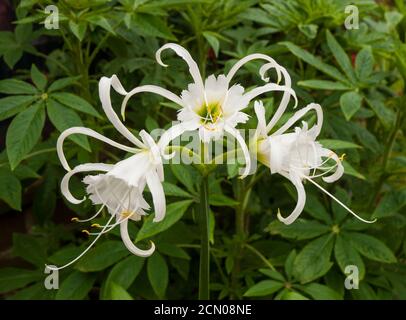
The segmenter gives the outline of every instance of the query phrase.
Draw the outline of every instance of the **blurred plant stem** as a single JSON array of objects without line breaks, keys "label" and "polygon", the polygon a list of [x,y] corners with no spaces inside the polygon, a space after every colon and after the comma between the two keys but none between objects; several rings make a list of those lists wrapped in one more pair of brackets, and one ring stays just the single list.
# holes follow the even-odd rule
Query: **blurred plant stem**
[{"label": "blurred plant stem", "polygon": [[203,174],[200,188],[200,192],[199,213],[198,211],[201,236],[200,260],[199,277],[199,300],[205,300],[209,299],[210,269],[210,258],[209,235],[209,206],[208,183],[208,176]]}]

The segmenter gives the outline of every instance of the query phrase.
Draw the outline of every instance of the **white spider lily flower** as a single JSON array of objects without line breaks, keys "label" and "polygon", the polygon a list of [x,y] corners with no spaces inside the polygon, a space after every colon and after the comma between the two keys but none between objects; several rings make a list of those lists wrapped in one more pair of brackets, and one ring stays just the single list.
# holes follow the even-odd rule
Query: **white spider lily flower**
[{"label": "white spider lily flower", "polygon": [[[120,231],[123,242],[129,251],[136,255],[145,257],[151,255],[155,249],[153,242],[148,250],[143,250],[135,246],[128,233],[128,220],[138,221],[151,208],[142,195],[147,185],[151,193],[155,212],[154,222],[159,222],[164,218],[166,210],[166,202],[162,184],[164,175],[161,149],[165,148],[155,141],[144,129],[140,133],[141,140],[135,137],[121,122],[111,106],[110,91],[111,86],[121,94],[125,92],[117,78],[113,75],[112,79],[104,77],[99,81],[99,94],[104,111],[115,128],[135,146],[129,147],[114,141],[88,128],[80,127],[69,128],[60,134],[57,143],[57,150],[59,158],[64,168],[68,171],[61,181],[61,190],[66,199],[73,204],[79,204],[87,198],[78,199],[73,196],[69,188],[69,182],[72,176],[78,173],[99,171],[103,173],[95,175],[88,175],[82,180],[86,185],[86,193],[93,204],[101,206],[97,213],[89,219],[82,220],[74,219],[80,222],[90,221],[101,213],[102,209],[106,207],[111,216],[109,220],[98,233],[85,232],[96,237],[90,245],[77,257],[67,264],[57,269],[62,269],[74,263],[86,253],[100,237],[118,225],[120,225]],[[115,147],[133,154],[126,159],[113,164],[97,163],[88,163],[79,165],[71,169],[67,162],[63,150],[64,139],[73,134],[83,134],[95,138]],[[115,224],[111,222],[115,219]]]},{"label": "white spider lily flower", "polygon": [[[134,95],[141,92],[151,92],[162,96],[181,106],[177,118],[181,122],[169,129],[161,138],[165,145],[186,131],[198,130],[201,141],[206,142],[218,139],[227,133],[235,137],[240,146],[245,158],[245,167],[242,177],[246,176],[250,171],[251,162],[248,148],[242,136],[236,129],[237,124],[244,123],[248,120],[248,115],[242,112],[254,98],[264,93],[274,91],[280,91],[284,93],[281,104],[275,115],[277,119],[285,110],[291,95],[296,99],[295,92],[290,88],[291,82],[289,75],[286,70],[275,62],[272,58],[262,54],[252,54],[242,59],[235,64],[227,75],[220,75],[216,77],[212,74],[203,82],[198,66],[187,50],[178,44],[168,43],[161,47],[156,53],[156,60],[161,66],[168,67],[161,61],[161,53],[167,49],[171,49],[186,62],[194,82],[188,85],[187,90],[183,90],[180,96],[158,86],[150,85],[139,86],[127,93],[122,104],[121,112],[123,119],[128,100]],[[285,86],[271,83],[258,87],[246,92],[242,86],[238,84],[230,86],[230,82],[237,71],[246,63],[255,59],[261,59],[268,62],[259,70],[263,81],[270,81],[263,76],[268,69],[275,68],[279,80],[284,76]]]},{"label": "white spider lily flower", "polygon": [[[312,103],[298,111],[279,129],[270,135],[266,137],[267,129],[265,115],[265,111],[262,102],[255,102],[254,108],[258,119],[257,136],[257,150],[258,160],[270,168],[272,174],[277,173],[290,180],[297,190],[298,198],[296,206],[290,215],[286,218],[282,216],[278,209],[278,219],[285,224],[291,224],[298,218],[304,208],[306,200],[306,194],[303,184],[303,180],[309,181],[329,196],[357,218],[366,223],[372,223],[376,221],[368,221],[360,217],[334,196],[313,180],[314,178],[321,177],[325,182],[330,183],[338,180],[344,174],[344,169],[340,158],[332,151],[323,147],[320,143],[316,141],[322,127],[323,117],[322,109],[320,105]],[[315,110],[317,117],[317,123],[309,130],[307,122],[303,122],[303,128],[296,127],[294,132],[285,133],[293,124],[311,110]],[[333,165],[328,164],[333,161]],[[322,173],[317,173],[317,171],[322,171]]]}]

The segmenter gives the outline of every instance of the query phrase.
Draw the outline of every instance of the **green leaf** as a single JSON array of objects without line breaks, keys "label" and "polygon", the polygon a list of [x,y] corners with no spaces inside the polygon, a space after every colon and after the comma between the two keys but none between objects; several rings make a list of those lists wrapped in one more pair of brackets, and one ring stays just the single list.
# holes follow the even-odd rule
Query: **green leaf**
[{"label": "green leaf", "polygon": [[44,274],[40,272],[25,269],[13,268],[4,268],[0,270],[0,293],[4,293],[9,292],[16,289],[24,287],[32,282],[37,281],[43,278]]},{"label": "green leaf", "polygon": [[368,78],[371,74],[373,70],[374,60],[371,49],[367,47],[361,50],[357,55],[355,62],[355,71],[357,76],[360,81],[364,81],[368,79]]},{"label": "green leaf", "polygon": [[76,76],[74,77],[68,77],[59,79],[53,82],[52,83],[49,87],[48,90],[48,92],[52,92],[57,91],[61,89],[65,88],[74,84],[77,83],[77,80],[80,79],[80,76]]},{"label": "green leaf", "polygon": [[352,167],[348,161],[344,160],[343,162],[342,160],[342,164],[344,168],[344,174],[353,176],[360,179],[364,180],[366,179],[364,175],[363,175],[359,172],[353,167]]},{"label": "green leaf", "polygon": [[187,189],[190,193],[195,194],[196,192],[194,185],[195,184],[195,180],[190,168],[188,168],[184,165],[180,165],[178,164],[176,165],[171,165],[171,169],[173,173],[179,182],[181,182]]},{"label": "green leaf", "polygon": [[8,129],[6,139],[7,154],[9,159],[11,169],[13,170],[22,160],[27,153],[31,151],[40,138],[45,119],[45,113],[43,104],[37,104],[18,114],[12,121]]},{"label": "green leaf", "polygon": [[362,255],[372,260],[388,263],[393,263],[398,261],[392,252],[384,243],[377,239],[371,236],[365,234],[357,233],[351,232],[353,233],[348,233],[348,237],[355,249],[359,251]]},{"label": "green leaf", "polygon": [[350,240],[344,235],[339,234],[336,239],[335,247],[334,249],[335,257],[339,266],[343,273],[345,273],[345,268],[350,265],[354,265],[358,267],[360,279],[363,279],[365,275],[365,266],[363,261],[361,257],[351,244]]},{"label": "green leaf", "polygon": [[244,296],[248,297],[252,297],[267,296],[272,294],[284,287],[284,283],[278,281],[270,280],[263,280],[248,289],[244,294]]},{"label": "green leaf", "polygon": [[281,300],[310,300],[301,294],[293,291],[287,291],[281,296]]},{"label": "green leaf", "polygon": [[314,39],[317,35],[318,29],[318,25],[314,24],[300,24],[299,23],[298,28],[308,39]]},{"label": "green leaf", "polygon": [[395,114],[391,109],[387,108],[383,102],[375,99],[368,99],[366,100],[369,106],[370,106],[377,116],[386,129],[389,129],[393,127],[395,123],[396,119],[396,115]]},{"label": "green leaf", "polygon": [[328,286],[316,283],[311,283],[311,284],[304,286],[303,291],[308,294],[313,298],[317,300],[342,300],[342,297],[335,291],[329,288]]},{"label": "green leaf", "polygon": [[61,103],[71,108],[84,113],[97,117],[101,119],[102,118],[100,115],[87,101],[80,97],[70,93],[65,92],[61,93],[57,92],[58,93],[53,93],[50,97],[54,98]]},{"label": "green leaf", "polygon": [[145,259],[134,255],[130,255],[130,256],[121,261],[114,266],[107,277],[106,284],[107,288],[113,282],[118,285],[125,289],[129,288],[141,271],[144,264]]},{"label": "green leaf", "polygon": [[181,201],[172,203],[167,206],[166,215],[162,221],[158,223],[153,222],[154,215],[149,215],[138,233],[136,238],[136,242],[143,240],[161,232],[167,229],[177,222],[181,218],[193,201],[188,200]]},{"label": "green leaf", "polygon": [[[337,202],[333,201],[331,204],[331,207],[334,215],[334,219],[335,223],[340,224],[349,214],[350,213]],[[348,193],[342,188],[336,185],[336,189],[334,193],[335,197],[337,198],[343,203],[349,207],[351,203],[351,199]]]},{"label": "green leaf", "polygon": [[239,203],[239,202],[233,199],[222,194],[216,193],[209,195],[209,204],[215,206],[228,206],[232,207],[238,205]]},{"label": "green leaf", "polygon": [[340,140],[328,139],[322,139],[318,141],[323,145],[323,147],[334,150],[345,149],[362,148],[361,146],[352,142]]},{"label": "green leaf", "polygon": [[176,245],[167,243],[160,243],[159,246],[158,250],[162,253],[168,256],[169,256],[182,259],[190,260],[190,257],[185,250],[181,248]]},{"label": "green leaf", "polygon": [[293,273],[295,277],[301,281],[301,283],[305,283],[310,282],[326,274],[333,264],[330,260],[330,258],[334,243],[333,238],[331,234],[327,234],[319,238],[308,243],[297,256],[294,263],[294,268]]},{"label": "green leaf", "polygon": [[7,203],[11,208],[16,210],[21,211],[21,201],[22,189],[21,184],[19,180],[10,170],[4,169],[0,169],[0,199]]},{"label": "green leaf", "polygon": [[321,80],[313,79],[311,80],[299,81],[297,85],[312,89],[333,90],[342,90],[346,91],[351,90],[351,87],[341,82],[337,82],[325,80]]},{"label": "green leaf", "polygon": [[32,64],[31,69],[31,78],[36,87],[42,91],[45,89],[47,83],[47,79],[45,75],[39,71],[35,64]]},{"label": "green leaf", "polygon": [[158,37],[169,40],[177,40],[173,34],[170,28],[166,25],[161,17],[148,14],[141,13],[137,13],[137,14],[133,16],[133,20],[132,21],[141,34],[143,34],[146,36]]},{"label": "green leaf", "polygon": [[0,99],[0,121],[1,121],[10,117],[11,117],[20,112],[24,109],[35,100],[38,99],[34,96],[30,96],[26,95],[27,96],[10,96],[3,98]]},{"label": "green leaf", "polygon": [[310,239],[317,237],[321,235],[330,231],[329,226],[324,225],[319,222],[315,221],[301,219],[297,219],[294,223],[290,225],[286,225],[281,222],[277,220],[273,221],[268,227],[267,230],[273,235],[278,234],[286,238],[299,240]]},{"label": "green leaf", "polygon": [[75,271],[69,275],[62,283],[56,294],[56,300],[80,300],[84,299],[92,288],[94,283],[96,279],[96,275],[94,274],[84,273]]},{"label": "green leaf", "polygon": [[354,91],[350,91],[352,92],[347,92],[340,96],[340,106],[343,113],[347,121],[349,121],[354,114],[361,108],[362,99],[363,99],[361,95]]},{"label": "green leaf", "polygon": [[113,282],[112,282],[110,286],[110,294],[111,300],[134,300],[130,294],[121,286]]},{"label": "green leaf", "polygon": [[24,234],[14,233],[13,236],[13,254],[20,257],[29,262],[37,266],[42,267],[46,264],[46,249],[43,242],[33,236]]},{"label": "green leaf", "polygon": [[377,218],[388,217],[393,215],[404,206],[406,205],[406,189],[401,189],[403,190],[395,191],[395,190],[387,192],[380,201],[378,205],[373,214],[373,218]]},{"label": "green leaf", "polygon": [[330,224],[332,223],[332,219],[330,215],[327,211],[326,209],[320,201],[318,197],[317,197],[312,194],[308,194],[306,198],[306,202],[304,210],[306,212],[311,216],[325,223],[326,224]]},{"label": "green leaf", "polygon": [[147,270],[148,278],[155,293],[160,299],[164,298],[169,279],[168,268],[167,264],[164,258],[156,251],[152,256],[148,258],[147,263]]},{"label": "green leaf", "polygon": [[337,62],[348,78],[352,83],[356,83],[356,79],[354,71],[352,67],[351,62],[348,56],[344,50],[334,37],[328,29],[326,32],[327,45],[334,56]]},{"label": "green leaf", "polygon": [[70,20],[69,23],[69,27],[72,32],[79,41],[82,41],[84,38],[86,31],[87,27],[87,23],[82,21],[78,23],[73,22],[75,21]]},{"label": "green leaf", "polygon": [[29,178],[34,179],[40,178],[40,175],[34,170],[29,167],[30,166],[20,164],[13,172],[16,177],[20,180],[31,179]]},{"label": "green leaf", "polygon": [[215,33],[208,31],[206,31],[202,33],[205,39],[207,40],[214,52],[216,57],[218,56],[220,45],[220,43],[215,34]]},{"label": "green leaf", "polygon": [[98,15],[94,15],[86,17],[86,20],[91,23],[91,24],[96,25],[104,29],[113,35],[117,35],[116,34],[114,30],[106,18],[97,14]]},{"label": "green leaf", "polygon": [[[69,128],[78,126],[79,127],[83,126],[83,122],[79,116],[75,111],[68,108],[64,106],[55,100],[51,99],[47,99],[47,112],[50,120],[55,127],[61,132]],[[69,138],[87,151],[91,151],[88,139],[85,135],[71,135]]]},{"label": "green leaf", "polygon": [[38,93],[37,89],[35,87],[28,83],[17,79],[8,79],[4,80],[0,80],[0,93],[9,94],[34,94]]},{"label": "green leaf", "polygon": [[91,272],[103,270],[112,265],[123,258],[129,254],[128,250],[125,247],[121,241],[116,241],[110,240],[105,242],[104,242],[95,248],[91,250],[83,257],[79,261],[76,265],[76,269],[77,269],[83,272]]},{"label": "green leaf", "polygon": [[186,198],[193,198],[193,195],[185,191],[179,187],[171,183],[167,182],[164,181],[163,184],[164,192],[166,196],[172,196]]},{"label": "green leaf", "polygon": [[281,42],[280,44],[284,45],[296,56],[317,69],[334,78],[342,82],[346,83],[348,82],[345,76],[340,73],[336,68],[330,65],[326,64],[307,51],[301,48],[290,42]]}]

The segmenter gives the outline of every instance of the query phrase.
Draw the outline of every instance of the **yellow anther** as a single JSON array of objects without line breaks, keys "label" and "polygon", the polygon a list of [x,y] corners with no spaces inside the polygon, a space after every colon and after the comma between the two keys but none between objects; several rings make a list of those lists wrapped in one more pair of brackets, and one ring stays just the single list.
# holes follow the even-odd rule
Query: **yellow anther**
[{"label": "yellow anther", "polygon": [[132,216],[134,213],[129,211],[123,211],[121,214],[122,217],[125,218]]},{"label": "yellow anther", "polygon": [[82,233],[87,233],[85,234],[90,235],[90,232],[88,230],[84,229],[83,231],[82,229]]},{"label": "yellow anther", "polygon": [[71,218],[72,223],[74,221],[79,221],[79,218],[75,217]]},{"label": "yellow anther", "polygon": [[346,155],[344,152],[339,158],[340,161],[343,161]]},{"label": "yellow anther", "polygon": [[101,225],[97,223],[95,223],[90,226],[93,227],[101,228]]}]

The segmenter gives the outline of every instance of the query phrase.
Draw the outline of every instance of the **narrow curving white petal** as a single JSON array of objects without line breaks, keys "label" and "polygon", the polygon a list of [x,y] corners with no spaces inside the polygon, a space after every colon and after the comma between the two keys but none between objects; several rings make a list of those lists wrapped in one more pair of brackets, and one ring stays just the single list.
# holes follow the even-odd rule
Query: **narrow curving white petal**
[{"label": "narrow curving white petal", "polygon": [[114,141],[106,137],[91,129],[84,127],[72,127],[62,132],[58,138],[57,143],[57,153],[60,161],[65,170],[71,170],[63,151],[63,144],[65,139],[69,136],[73,134],[81,134],[95,138],[117,148],[121,150],[126,151],[131,153],[135,153],[140,150],[132,147],[129,147]]},{"label": "narrow curving white petal", "polygon": [[257,125],[257,133],[259,136],[263,136],[266,135],[266,126],[265,109],[262,101],[255,101],[254,103],[254,107],[255,113],[257,117],[258,124]]},{"label": "narrow curving white petal", "polygon": [[88,164],[84,164],[76,166],[76,167],[65,174],[61,182],[61,191],[62,193],[68,201],[74,204],[78,204],[82,202],[87,198],[85,197],[80,200],[75,198],[71,193],[69,189],[69,182],[71,177],[77,173],[83,172],[96,171],[100,171],[107,172],[113,168],[113,165],[101,163],[86,163]]},{"label": "narrow curving white petal", "polygon": [[308,112],[312,110],[316,110],[317,122],[314,127],[311,128],[313,137],[315,139],[319,134],[320,133],[323,121],[323,112],[321,106],[318,104],[312,103],[307,106],[301,109],[294,114],[285,124],[272,134],[272,136],[274,135],[278,135],[282,134],[287,130],[296,122],[301,118]]},{"label": "narrow curving white petal", "polygon": [[124,96],[129,93],[124,89],[124,88],[116,75],[112,75],[111,80],[111,84],[115,91]]},{"label": "narrow curving white petal", "polygon": [[228,73],[226,77],[228,82],[230,82],[238,70],[244,65],[249,62],[253,60],[259,60],[257,59],[268,61],[266,68],[261,67],[260,72],[261,77],[264,81],[268,82],[270,78],[265,78],[264,75],[267,70],[272,67],[276,70],[278,77],[278,83],[281,78],[281,71],[285,77],[285,85],[291,85],[286,82],[288,78],[290,81],[290,77],[287,73],[285,68],[281,67],[274,59],[269,56],[262,54],[257,53],[255,54],[251,54],[241,59],[235,63]]},{"label": "narrow curving white petal", "polygon": [[146,181],[149,189],[152,195],[152,200],[153,198],[155,216],[153,221],[156,222],[162,221],[165,216],[166,208],[166,204],[165,195],[162,184],[158,175],[155,171],[151,171],[146,174]]},{"label": "narrow curving white petal", "polygon": [[[298,101],[297,100],[296,94],[294,90],[292,88],[275,84],[270,83],[259,87],[257,87],[248,92],[243,95],[244,103],[248,104],[251,100],[264,93],[270,92],[273,91],[283,91],[285,97],[285,93],[288,93],[288,96],[291,95],[294,97],[295,101],[295,106],[293,107],[296,107]],[[281,108],[282,104],[282,101],[277,111],[274,116],[274,117],[279,113],[283,114],[288,104],[289,100],[285,103],[283,108]]]},{"label": "narrow curving white petal", "polygon": [[313,184],[318,188],[329,196],[339,204],[350,213],[358,219],[366,223],[374,223],[378,220],[377,219],[371,220],[373,221],[363,219],[355,213],[343,203],[329,192],[317,183],[311,179],[305,176],[302,177]]},{"label": "narrow curving white petal", "polygon": [[142,257],[147,257],[152,255],[155,250],[155,246],[153,242],[151,242],[151,247],[147,250],[143,250],[139,248],[134,244],[129,235],[128,230],[128,220],[124,220],[120,225],[120,232],[122,240],[124,244],[129,251],[135,255]]},{"label": "narrow curving white petal", "polygon": [[[102,104],[103,109],[107,117],[116,129],[126,138],[135,145],[140,148],[144,147],[143,143],[130,132],[124,125],[120,120],[113,108],[111,102],[110,91],[112,83],[112,78],[102,77],[99,82],[99,97]],[[117,82],[118,81],[114,80],[116,86],[118,86]]]},{"label": "narrow curving white petal", "polygon": [[183,103],[181,98],[175,94],[168,90],[158,86],[152,85],[145,85],[134,88],[129,92],[128,92],[123,100],[121,107],[121,115],[124,120],[125,118],[125,113],[127,104],[129,99],[134,95],[138,93],[145,92],[147,92],[154,93],[166,98],[171,101],[183,107]]},{"label": "narrow curving white petal", "polygon": [[277,216],[279,220],[287,225],[288,225],[294,222],[299,216],[303,210],[305,205],[306,199],[306,195],[305,190],[303,184],[301,180],[298,176],[294,175],[281,174],[284,176],[292,182],[292,183],[295,187],[297,191],[298,199],[297,198],[297,203],[294,209],[288,217],[284,218],[278,210],[278,212]]},{"label": "narrow curving white petal", "polygon": [[243,172],[240,178],[242,179],[249,175],[251,170],[251,159],[249,151],[244,139],[241,135],[239,131],[236,129],[225,124],[224,128],[225,132],[229,133],[231,135],[236,138],[243,152],[245,160],[245,167]]},{"label": "narrow curving white petal", "polygon": [[193,121],[186,122],[182,122],[174,125],[163,133],[158,142],[158,145],[160,149],[162,154],[165,156],[173,156],[165,154],[165,148],[169,145],[171,141],[175,139],[184,133],[184,132],[196,130],[199,126],[199,125],[200,124]]},{"label": "narrow curving white petal", "polygon": [[322,151],[321,156],[326,157],[333,159],[336,163],[335,173],[331,174],[332,175],[322,177],[322,178],[325,182],[330,183],[334,182],[341,178],[344,173],[344,168],[338,156],[333,152],[328,149],[323,148]]},{"label": "narrow curving white petal", "polygon": [[174,43],[169,43],[162,46],[156,53],[156,59],[159,64],[165,67],[169,65],[164,64],[161,59],[161,55],[162,51],[168,49],[172,50],[186,62],[189,68],[189,71],[195,83],[200,89],[202,94],[204,94],[204,86],[203,82],[197,63],[193,59],[190,54],[186,49],[179,45]]}]

